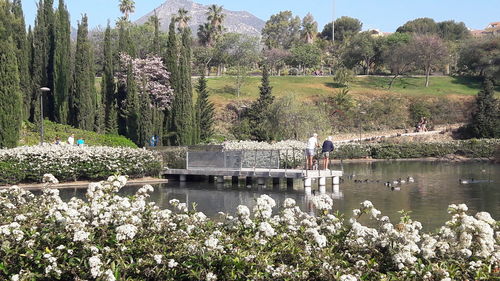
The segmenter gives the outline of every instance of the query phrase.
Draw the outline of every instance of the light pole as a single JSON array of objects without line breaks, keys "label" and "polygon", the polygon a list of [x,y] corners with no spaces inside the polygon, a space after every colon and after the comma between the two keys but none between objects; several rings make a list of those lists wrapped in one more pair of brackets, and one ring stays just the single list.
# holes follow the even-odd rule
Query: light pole
[{"label": "light pole", "polygon": [[44,141],[44,128],[43,105],[43,93],[46,92],[50,92],[50,88],[46,87],[41,87],[40,90],[40,108],[41,122],[40,145],[43,145]]},{"label": "light pole", "polygon": [[365,111],[361,111],[359,117],[358,128],[359,126],[358,130],[359,128],[359,141],[360,143],[362,139],[361,136],[361,122],[362,124],[361,116],[365,115],[366,113]]}]

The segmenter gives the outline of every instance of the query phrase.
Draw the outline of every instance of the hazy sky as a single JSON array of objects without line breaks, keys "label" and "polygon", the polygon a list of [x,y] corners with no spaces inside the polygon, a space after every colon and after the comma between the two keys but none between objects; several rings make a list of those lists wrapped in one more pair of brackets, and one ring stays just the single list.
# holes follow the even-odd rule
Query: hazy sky
[{"label": "hazy sky", "polygon": [[[310,11],[319,23],[319,31],[332,19],[333,11],[333,2],[335,1],[335,17],[348,16],[360,19],[363,23],[363,29],[371,29],[375,28],[389,32],[395,31],[398,27],[409,20],[421,17],[430,17],[438,21],[449,20],[462,21],[469,27],[473,29],[482,29],[491,22],[500,21],[500,0],[197,0],[195,2],[206,4],[216,4],[221,5],[230,10],[245,10],[266,21],[271,15],[284,10],[291,10],[293,14],[302,17]],[[105,26],[109,18],[112,24],[120,15],[118,7],[119,0],[65,0],[71,16],[72,26],[77,27],[76,23],[83,13],[87,13],[89,20],[89,25],[93,27],[98,25]],[[135,20],[162,4],[166,0],[136,0],[136,10],[130,19]],[[37,0],[22,0],[27,25],[34,23]],[[56,6],[58,0],[54,0]]]}]

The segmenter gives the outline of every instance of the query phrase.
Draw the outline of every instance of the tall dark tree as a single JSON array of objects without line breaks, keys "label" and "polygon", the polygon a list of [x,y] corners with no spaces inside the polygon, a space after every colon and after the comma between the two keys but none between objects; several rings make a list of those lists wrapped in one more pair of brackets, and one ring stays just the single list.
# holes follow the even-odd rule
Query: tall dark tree
[{"label": "tall dark tree", "polygon": [[500,104],[495,97],[494,88],[491,78],[487,77],[483,83],[483,89],[478,94],[476,98],[476,109],[472,117],[469,127],[473,137],[482,138],[500,138]]},{"label": "tall dark tree", "polygon": [[182,30],[181,50],[179,60],[179,77],[178,88],[176,92],[172,110],[173,116],[173,131],[177,133],[176,142],[179,145],[191,145],[195,139],[193,131],[194,120],[192,96],[191,73],[191,35],[189,27]]},{"label": "tall dark tree", "polygon": [[[54,36],[54,21],[53,0],[39,0],[38,9],[33,32],[33,49],[32,72],[33,85],[32,92],[33,97],[32,100],[32,119],[36,121],[38,120],[40,115],[38,106],[40,102],[40,98],[39,87],[50,87],[53,85],[54,63],[54,53],[55,47]],[[43,95],[44,103],[44,116],[48,116],[52,120],[54,120],[54,97],[51,91]]]},{"label": "tall dark tree", "polygon": [[141,92],[138,96],[139,105],[138,132],[137,137],[138,135],[138,140],[137,144],[142,147],[147,146],[147,144],[154,131],[153,124],[153,113],[150,95],[145,92]]},{"label": "tall dark tree", "polygon": [[[177,96],[179,89],[179,70],[178,72],[179,64],[179,49],[177,41],[177,37],[175,29],[175,21],[176,20],[172,19],[169,25],[169,29],[168,38],[164,60],[167,71],[170,72],[169,82],[174,91],[174,95]],[[173,112],[175,107],[173,105],[171,110],[165,111],[165,123],[164,127],[165,129],[164,136],[168,138],[165,139],[165,143],[174,143],[175,141],[174,137],[175,133],[174,114]],[[174,99],[174,105],[175,103],[175,98]]]},{"label": "tall dark tree", "polygon": [[269,49],[274,48],[278,48],[289,49],[295,45],[296,43],[300,41],[300,33],[301,21],[300,17],[296,16],[294,17],[291,11],[282,11],[275,15],[272,15],[268,21],[266,22],[265,26],[262,30],[262,37],[265,44]]},{"label": "tall dark tree", "polygon": [[71,41],[70,36],[71,32],[69,15],[64,0],[59,0],[59,5],[56,14],[55,36],[54,67],[54,84],[52,87],[54,93],[55,121],[64,124],[68,123],[69,106],[68,101],[71,82],[70,60],[71,56]]},{"label": "tall dark tree", "polygon": [[470,37],[471,36],[470,32],[466,26],[463,22],[458,22],[458,23],[453,20],[448,20],[450,21],[445,21],[437,23],[438,29],[438,33],[440,37],[444,40],[449,41],[457,41],[466,39]]},{"label": "tall dark tree", "polygon": [[21,122],[21,114],[22,110],[21,101],[21,95],[19,85],[19,71],[17,63],[16,48],[14,41],[10,35],[13,17],[8,9],[8,1],[0,0],[0,106],[0,148],[16,146],[18,141]]},{"label": "tall dark tree", "polygon": [[266,65],[263,67],[261,87],[259,87],[260,93],[259,97],[251,106],[248,111],[248,116],[250,128],[250,132],[252,139],[259,141],[267,141],[271,140],[272,136],[269,126],[267,126],[269,118],[270,107],[274,101],[274,97],[272,94],[272,86],[270,86],[269,75],[268,69]]},{"label": "tall dark tree", "polygon": [[104,107],[104,124],[106,133],[114,134],[118,134],[117,113],[117,106],[115,94],[114,67],[113,52],[112,48],[111,35],[111,29],[109,23],[105,32],[104,42],[103,57],[103,67],[101,89],[101,95],[103,99]]},{"label": "tall dark tree", "polygon": [[198,83],[196,87],[196,90],[198,94],[195,109],[196,113],[195,132],[195,144],[199,142],[204,142],[208,141],[213,134],[214,112],[214,106],[209,100],[209,95],[207,87],[207,81],[204,75],[203,75],[198,79]]},{"label": "tall dark tree", "polygon": [[132,63],[130,62],[127,67],[126,84],[126,91],[127,97],[125,101],[126,123],[126,136],[139,145],[139,137],[138,133],[139,125],[140,103],[138,95],[137,90],[134,74],[133,75]]},{"label": "tall dark tree", "polygon": [[88,26],[87,17],[85,14],[78,26],[77,40],[76,47],[73,77],[73,81],[72,92],[69,100],[70,104],[70,116],[71,124],[78,128],[86,130],[94,130],[96,109],[95,88],[90,77],[94,76],[92,61],[92,53],[90,40],[88,38]]},{"label": "tall dark tree", "polygon": [[11,10],[13,17],[12,22],[11,35],[14,40],[20,79],[20,86],[23,102],[23,119],[28,119],[29,115],[31,99],[31,77],[29,73],[29,61],[30,47],[27,41],[26,27],[25,24],[21,0],[14,0],[11,6]]},{"label": "tall dark tree", "polygon": [[154,12],[154,16],[151,16],[149,19],[150,23],[153,25],[154,29],[154,34],[152,48],[152,53],[157,56],[160,56],[162,52],[161,53],[160,34],[160,20],[156,13],[156,9]]}]

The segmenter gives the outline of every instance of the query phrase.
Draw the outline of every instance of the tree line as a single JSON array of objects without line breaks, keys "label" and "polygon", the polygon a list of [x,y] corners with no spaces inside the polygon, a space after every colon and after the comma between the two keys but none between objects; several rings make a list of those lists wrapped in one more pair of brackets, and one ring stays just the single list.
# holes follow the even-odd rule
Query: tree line
[{"label": "tree line", "polygon": [[[0,41],[1,47],[0,86],[0,147],[14,147],[17,143],[22,120],[40,123],[41,116],[54,122],[71,125],[77,128],[103,133],[124,135],[140,146],[145,146],[154,135],[159,144],[188,145],[206,141],[212,136],[213,106],[209,101],[205,78],[201,77],[196,88],[198,95],[197,101],[193,104],[192,77],[192,34],[186,23],[191,19],[182,8],[172,20],[168,34],[162,34],[159,29],[159,19],[153,16],[150,21],[154,28],[152,47],[145,53],[139,53],[136,39],[132,35],[133,26],[128,17],[134,10],[134,0],[121,0],[119,7],[123,15],[118,19],[114,29],[108,24],[100,44],[95,44],[89,31],[87,15],[83,15],[78,24],[76,43],[71,41],[70,15],[63,0],[58,1],[58,6],[55,10],[53,0],[40,0],[34,26],[26,29],[21,0],[0,0]],[[96,72],[100,77],[100,83],[96,83]],[[96,54],[102,54],[98,59],[96,64]],[[42,88],[51,89],[46,92]],[[95,86],[100,84],[100,90]]]}]

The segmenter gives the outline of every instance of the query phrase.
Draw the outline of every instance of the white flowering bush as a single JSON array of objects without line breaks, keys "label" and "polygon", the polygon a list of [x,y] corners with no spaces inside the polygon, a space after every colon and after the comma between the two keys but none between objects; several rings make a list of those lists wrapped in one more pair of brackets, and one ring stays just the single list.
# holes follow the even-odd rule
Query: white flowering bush
[{"label": "white flowering bush", "polygon": [[9,169],[16,172],[16,178],[11,178],[12,173],[6,174],[0,173],[0,184],[5,183],[16,183],[24,181],[39,181],[44,178],[44,174],[51,174],[60,180],[95,179],[104,179],[111,174],[126,174],[132,177],[148,175],[157,175],[161,168],[161,162],[158,156],[153,152],[142,149],[138,149],[119,147],[111,147],[89,146],[85,147],[73,146],[51,145],[53,146],[26,146],[9,149],[0,149],[0,163],[4,163]]},{"label": "white flowering bush", "polygon": [[[279,213],[273,213],[274,199],[266,195],[259,197],[253,210],[243,205],[238,206],[235,216],[222,213],[219,218],[211,219],[175,199],[170,201],[171,209],[161,209],[147,199],[153,188],[147,185],[138,190],[134,196],[121,197],[117,193],[125,184],[128,178],[121,176],[111,176],[106,181],[89,184],[86,201],[74,198],[66,202],[61,201],[58,191],[47,186],[39,196],[15,186],[0,191],[0,280],[414,280],[491,280],[500,278],[500,224],[485,212],[470,216],[465,205],[450,205],[449,210],[451,218],[437,233],[421,233],[422,225],[404,214],[399,222],[394,224],[368,201],[362,202],[359,209],[354,210],[351,217],[332,213],[332,199],[326,194],[313,197],[312,201],[317,211],[315,215],[300,211],[293,199],[286,199]],[[361,216],[367,216],[374,222],[367,227],[359,222]]]}]

